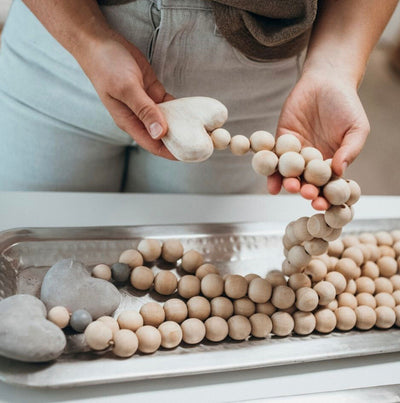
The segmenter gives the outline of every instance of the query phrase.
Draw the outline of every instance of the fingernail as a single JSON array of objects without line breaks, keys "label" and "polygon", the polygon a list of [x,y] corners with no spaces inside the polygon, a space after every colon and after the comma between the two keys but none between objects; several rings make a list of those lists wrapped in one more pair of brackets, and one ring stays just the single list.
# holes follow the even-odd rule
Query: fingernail
[{"label": "fingernail", "polygon": [[156,139],[162,134],[163,130],[162,126],[159,123],[155,122],[156,123],[152,123],[149,127],[149,132],[152,138],[155,139]]}]

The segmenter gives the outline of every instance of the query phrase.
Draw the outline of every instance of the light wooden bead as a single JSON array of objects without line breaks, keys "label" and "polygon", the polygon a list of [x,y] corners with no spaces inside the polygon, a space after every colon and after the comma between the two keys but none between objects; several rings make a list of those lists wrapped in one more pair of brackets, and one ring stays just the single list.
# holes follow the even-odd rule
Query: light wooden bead
[{"label": "light wooden bead", "polygon": [[318,238],[313,238],[312,240],[304,242],[304,247],[306,251],[308,254],[313,256],[323,254],[327,252],[328,248],[328,242],[322,239]]},{"label": "light wooden bead", "polygon": [[289,263],[296,267],[301,268],[302,268],[308,265],[311,260],[311,256],[307,253],[304,247],[300,245],[296,245],[289,250],[288,254],[288,258]]},{"label": "light wooden bead", "polygon": [[394,291],[395,290],[400,290],[400,275],[398,274],[391,276],[390,279],[391,282],[393,286]]},{"label": "light wooden bead", "polygon": [[291,276],[293,274],[301,272],[301,270],[302,268],[297,267],[289,263],[290,262],[286,259],[285,259],[282,264],[282,273],[287,276]]},{"label": "light wooden bead", "polygon": [[132,310],[127,310],[120,313],[117,320],[118,324],[121,329],[127,329],[132,331],[135,332],[141,327],[142,327],[144,323],[143,318],[139,312]]},{"label": "light wooden bead", "polygon": [[249,319],[251,326],[251,335],[258,338],[264,338],[268,336],[271,332],[272,328],[272,323],[271,319],[267,315],[260,313],[254,313]]},{"label": "light wooden bead", "polygon": [[93,277],[102,279],[108,281],[112,280],[111,279],[112,274],[111,269],[108,265],[104,264],[99,264],[94,267],[91,274],[92,274]]},{"label": "light wooden bead", "polygon": [[375,279],[379,277],[379,268],[375,262],[369,261],[370,262],[366,262],[362,267],[362,271],[361,272],[362,276],[364,276],[368,277],[372,279]]},{"label": "light wooden bead", "polygon": [[327,267],[328,271],[329,272],[334,271],[337,263],[339,259],[335,257],[329,257],[329,263]]},{"label": "light wooden bead", "polygon": [[155,276],[154,281],[154,288],[156,292],[162,295],[170,295],[174,293],[177,287],[178,283],[178,281],[176,277],[172,272],[166,271],[161,271]]},{"label": "light wooden bead", "polygon": [[217,297],[212,299],[210,303],[211,307],[211,315],[220,317],[226,320],[233,315],[234,309],[233,304],[228,298],[224,297]]},{"label": "light wooden bead", "polygon": [[394,298],[396,306],[400,304],[400,290],[395,290],[392,294],[393,299]]},{"label": "light wooden bead", "polygon": [[201,280],[208,274],[219,274],[219,272],[215,265],[209,263],[205,263],[198,267],[195,273],[196,277],[197,277]]},{"label": "light wooden bead", "polygon": [[357,266],[361,266],[362,265],[364,260],[364,256],[361,250],[358,246],[353,246],[344,250],[343,255],[342,253],[342,258],[349,258],[353,260],[356,264]]},{"label": "light wooden bead", "polygon": [[[326,254],[323,254],[318,256],[313,257],[313,260],[319,260],[323,262],[326,266],[328,269],[331,263],[331,257]],[[328,271],[329,273],[329,268]]]},{"label": "light wooden bead", "polygon": [[55,306],[49,310],[47,315],[47,319],[55,324],[60,328],[62,329],[66,327],[69,323],[70,319],[70,314],[68,310],[64,307],[62,306]]},{"label": "light wooden bead", "polygon": [[151,269],[147,267],[143,266],[138,266],[133,269],[130,275],[130,281],[132,286],[137,289],[142,291],[147,290],[152,286],[154,279],[154,275]]},{"label": "light wooden bead", "polygon": [[298,153],[301,149],[301,143],[299,139],[295,136],[291,134],[286,134],[279,136],[276,140],[275,149],[275,153],[279,156],[280,156],[285,153],[290,151]]},{"label": "light wooden bead", "polygon": [[189,318],[196,318],[204,321],[204,320],[210,316],[211,308],[209,301],[205,298],[201,296],[194,296],[187,301],[188,314]]},{"label": "light wooden bead", "polygon": [[359,306],[355,309],[356,316],[357,318],[356,327],[361,330],[368,330],[375,326],[376,322],[376,313],[374,309],[369,306],[363,305]]},{"label": "light wooden bead", "polygon": [[338,303],[336,299],[335,299],[330,302],[330,303],[325,306],[325,308],[332,310],[333,312],[339,307]]},{"label": "light wooden bead", "polygon": [[303,312],[299,311],[294,313],[293,317],[294,321],[294,332],[299,335],[308,335],[312,333],[314,331],[316,323],[315,316],[310,312]]},{"label": "light wooden bead", "polygon": [[326,305],[334,299],[335,299],[336,294],[336,290],[333,284],[327,281],[321,281],[316,284],[315,284],[313,288],[317,293],[319,297],[319,305],[323,305],[322,306]]},{"label": "light wooden bead", "polygon": [[380,275],[384,277],[391,277],[397,273],[398,269],[397,263],[395,259],[391,257],[387,256],[382,256],[384,257],[379,258],[377,262],[378,267],[380,272]]},{"label": "light wooden bead", "polygon": [[200,320],[196,318],[191,318],[185,320],[181,325],[182,332],[183,336],[183,341],[188,344],[197,344],[201,342],[204,338],[206,333],[206,329],[204,323]]},{"label": "light wooden bead", "polygon": [[358,306],[358,303],[356,298],[353,294],[347,293],[343,293],[339,295],[338,295],[337,299],[339,308],[340,307],[344,307],[345,306],[354,309]]},{"label": "light wooden bead", "polygon": [[304,171],[305,163],[304,158],[297,152],[290,151],[283,154],[279,157],[278,168],[280,174],[284,177],[297,177],[301,175]]},{"label": "light wooden bead", "polygon": [[295,235],[294,232],[295,221],[292,221],[286,226],[285,231],[285,235],[288,240],[293,244],[299,244],[299,241]]},{"label": "light wooden bead", "polygon": [[309,162],[308,162],[305,168],[304,173],[304,178],[307,182],[316,186],[322,186],[329,182],[330,177],[331,179],[332,171],[330,165],[325,161],[315,159]]},{"label": "light wooden bead", "polygon": [[256,304],[256,313],[262,313],[267,315],[270,316],[277,310],[271,302],[261,304],[259,303]]},{"label": "light wooden bead", "polygon": [[247,339],[251,332],[251,324],[248,318],[245,317],[240,315],[236,315],[229,318],[228,322],[229,332],[229,336],[234,340],[241,341]]},{"label": "light wooden bead", "polygon": [[307,287],[302,287],[296,291],[296,306],[300,311],[309,312],[313,311],[318,305],[319,299],[319,297],[317,293],[314,289]]},{"label": "light wooden bead", "polygon": [[114,334],[113,341],[113,346],[112,351],[116,356],[125,358],[131,356],[137,351],[138,347],[138,339],[136,335],[133,331],[126,329],[122,329]]},{"label": "light wooden bead", "polygon": [[133,249],[129,249],[122,252],[119,258],[119,263],[122,263],[127,264],[132,268],[138,267],[143,265],[143,256],[137,250]]},{"label": "light wooden bead", "polygon": [[364,244],[372,244],[377,245],[377,241],[375,237],[372,233],[366,232],[362,233],[358,236],[359,241]]},{"label": "light wooden bead", "polygon": [[224,281],[222,277],[218,274],[207,274],[201,281],[201,291],[204,296],[208,298],[214,298],[219,296],[223,294],[224,290]]},{"label": "light wooden bead", "polygon": [[391,230],[390,234],[392,237],[394,242],[400,241],[400,230],[397,229],[392,231]]},{"label": "light wooden bead", "polygon": [[242,135],[236,135],[231,138],[230,144],[230,148],[233,155],[241,156],[247,153],[250,149],[250,142],[248,138]]},{"label": "light wooden bead", "polygon": [[247,294],[248,284],[246,280],[243,276],[237,275],[228,275],[225,280],[224,291],[225,289],[225,294],[229,297],[234,299],[238,299],[243,297]]},{"label": "light wooden bead", "polygon": [[279,285],[273,289],[271,300],[272,303],[276,308],[281,309],[286,309],[290,307],[294,304],[295,300],[295,292],[289,287],[281,285]]},{"label": "light wooden bead", "polygon": [[330,242],[328,248],[328,252],[327,252],[330,256],[334,256],[335,257],[340,258],[344,250],[344,246],[342,241],[341,239],[337,239],[337,240]]},{"label": "light wooden bead", "polygon": [[174,239],[169,239],[165,241],[164,242],[162,246],[162,252],[161,256],[166,262],[173,263],[180,259],[183,256],[184,250],[182,243],[178,240]]},{"label": "light wooden bead", "polygon": [[361,189],[357,182],[356,182],[353,180],[346,180],[350,189],[350,196],[346,203],[346,204],[350,206],[356,203],[360,199],[361,193]]},{"label": "light wooden bead", "polygon": [[374,296],[368,293],[360,293],[356,295],[357,302],[359,306],[364,305],[368,306],[374,309],[375,309],[376,305],[376,301]]},{"label": "light wooden bead", "polygon": [[398,327],[400,327],[400,305],[399,305],[395,307],[394,310],[396,317],[395,325]]},{"label": "light wooden bead", "polygon": [[320,151],[317,149],[313,147],[305,147],[301,149],[300,153],[303,157],[305,161],[306,164],[312,160],[323,160],[323,157]]},{"label": "light wooden bead", "polygon": [[255,309],[255,304],[249,298],[245,297],[239,299],[237,299],[233,301],[234,310],[234,314],[237,315],[241,315],[246,317],[250,317],[251,315],[255,313],[256,307]]},{"label": "light wooden bead", "polygon": [[173,321],[166,321],[161,324],[158,328],[161,335],[161,346],[168,349],[175,348],[181,343],[182,339],[182,330],[179,324]]},{"label": "light wooden bead", "polygon": [[396,306],[395,300],[391,294],[385,292],[381,292],[375,295],[376,304],[378,307],[381,306],[387,306],[393,308]]},{"label": "light wooden bead", "polygon": [[393,246],[393,249],[395,253],[396,257],[399,257],[400,253],[400,241],[396,241]]},{"label": "light wooden bead", "polygon": [[140,308],[140,313],[143,318],[144,325],[148,325],[152,326],[157,327],[165,320],[165,313],[163,307],[159,304],[155,302],[149,302],[145,304]]},{"label": "light wooden bead", "polygon": [[363,262],[361,263],[365,263],[370,260],[371,256],[371,252],[369,246],[365,244],[360,243],[360,244],[356,246],[356,247],[360,249],[363,255]]},{"label": "light wooden bead", "polygon": [[383,292],[391,294],[393,291],[393,285],[389,279],[387,278],[381,277],[377,277],[379,278],[374,279],[375,287],[375,293],[377,294]]},{"label": "light wooden bead", "polygon": [[165,313],[165,319],[168,321],[173,321],[179,323],[183,322],[187,317],[188,313],[188,310],[186,305],[185,302],[177,298],[174,298],[167,300],[164,304],[163,308]]},{"label": "light wooden bead", "polygon": [[381,251],[377,245],[370,244],[366,245],[368,246],[370,253],[370,259],[372,262],[376,262],[381,256]]},{"label": "light wooden bead", "polygon": [[313,239],[314,237],[308,232],[307,225],[309,218],[310,217],[302,217],[298,219],[293,223],[293,234],[297,241],[301,242],[305,241],[309,241]]},{"label": "light wooden bead", "polygon": [[375,237],[377,241],[378,246],[384,245],[391,246],[393,245],[393,239],[390,233],[386,231],[380,231],[375,233]]},{"label": "light wooden bead", "polygon": [[391,246],[385,245],[381,245],[379,246],[378,247],[380,252],[380,256],[386,256],[394,258],[396,257],[395,251],[393,250]]},{"label": "light wooden bead", "polygon": [[265,303],[270,299],[272,291],[272,287],[270,283],[266,280],[261,278],[255,278],[248,284],[248,297],[255,303]]},{"label": "light wooden bead", "polygon": [[340,237],[342,233],[342,228],[338,228],[336,229],[332,229],[331,233],[328,235],[322,238],[323,239],[326,241],[330,242],[338,240]]},{"label": "light wooden bead", "polygon": [[356,324],[357,320],[357,317],[355,311],[351,307],[347,306],[342,306],[337,309],[336,309],[334,313],[335,313],[337,323],[336,324],[336,328],[343,331],[348,331],[354,328]]},{"label": "light wooden bead", "polygon": [[347,281],[344,275],[336,271],[331,271],[333,272],[330,272],[326,275],[325,280],[333,285],[335,289],[336,295],[341,294],[345,290],[347,285]]},{"label": "light wooden bead", "polygon": [[136,331],[136,335],[138,339],[138,350],[143,353],[149,354],[157,351],[161,344],[162,339],[161,334],[157,328],[149,325],[144,325],[146,326],[141,327]]},{"label": "light wooden bead", "polygon": [[317,282],[323,280],[327,274],[328,272],[327,268],[324,262],[320,260],[316,259],[312,259],[304,270],[304,272],[303,273],[310,277],[313,282]]},{"label": "light wooden bead", "polygon": [[213,142],[214,148],[217,150],[222,150],[226,149],[229,145],[231,140],[231,136],[229,132],[225,129],[221,128],[217,128],[211,132],[211,138]]},{"label": "light wooden bead", "polygon": [[294,314],[297,310],[296,306],[295,305],[294,303],[293,305],[288,308],[280,310],[281,312],[285,312],[290,314],[290,315]]},{"label": "light wooden bead", "polygon": [[245,274],[245,278],[248,283],[249,285],[253,279],[257,278],[261,278],[258,274],[252,273],[250,273],[246,275]]},{"label": "light wooden bead", "polygon": [[137,248],[143,257],[145,261],[150,262],[151,262],[157,259],[161,256],[162,246],[161,242],[159,240],[151,239],[145,239],[141,241],[140,241],[138,246]]},{"label": "light wooden bead", "polygon": [[289,277],[288,284],[290,288],[291,288],[295,291],[303,287],[311,287],[311,281],[309,277],[306,274],[302,273],[295,273]]},{"label": "light wooden bead", "polygon": [[183,255],[181,265],[184,270],[189,273],[195,273],[198,268],[204,263],[204,259],[203,255],[198,252],[194,250],[190,250]]},{"label": "light wooden bead", "polygon": [[92,350],[103,350],[109,347],[111,341],[113,336],[111,329],[104,324],[103,322],[99,321],[94,321],[87,326],[84,332],[86,342]]},{"label": "light wooden bead", "polygon": [[341,258],[337,263],[335,269],[337,271],[342,274],[347,278],[345,279],[356,279],[361,276],[361,270],[352,259],[346,258]]},{"label": "light wooden bead", "polygon": [[309,233],[314,237],[319,238],[323,238],[327,236],[332,233],[332,228],[326,223],[324,214],[320,213],[319,213],[310,217],[307,223],[307,228]]},{"label": "light wooden bead", "polygon": [[117,321],[113,317],[109,316],[102,316],[97,319],[97,321],[103,322],[106,326],[110,328],[113,334],[113,337],[120,329],[120,327]]},{"label": "light wooden bead", "polygon": [[379,306],[375,309],[376,315],[376,326],[379,328],[384,329],[388,329],[392,327],[395,323],[396,321],[396,316],[395,312],[392,307],[384,306]]},{"label": "light wooden bead", "polygon": [[200,294],[201,286],[201,284],[200,280],[197,276],[191,275],[185,275],[179,279],[178,288],[178,292],[181,297],[187,299]]},{"label": "light wooden bead", "polygon": [[345,292],[347,292],[353,294],[353,295],[356,294],[357,290],[357,285],[355,280],[351,279],[349,281],[348,279],[347,285],[344,291]]},{"label": "light wooden bead", "polygon": [[226,320],[218,316],[214,316],[209,318],[205,322],[206,333],[205,336],[207,340],[214,342],[219,342],[223,340],[228,336],[229,330],[228,324]]},{"label": "light wooden bead", "polygon": [[275,153],[266,150],[262,150],[255,153],[252,159],[252,167],[255,172],[261,175],[265,176],[269,176],[273,174],[276,170],[278,165],[278,158]]},{"label": "light wooden bead", "polygon": [[268,272],[266,276],[266,279],[270,284],[273,288],[279,285],[286,285],[286,280],[283,273],[281,271],[277,270],[272,270]]},{"label": "light wooden bead", "polygon": [[341,205],[347,202],[350,196],[350,188],[347,182],[343,179],[340,178],[329,182],[324,186],[323,190],[323,194],[330,204],[335,205]]},{"label": "light wooden bead", "polygon": [[318,310],[315,314],[316,324],[316,330],[321,333],[329,333],[333,331],[335,329],[337,322],[335,313],[328,309],[320,309],[322,310]]},{"label": "light wooden bead", "polygon": [[255,132],[250,136],[250,140],[251,148],[254,152],[258,152],[262,150],[266,150],[270,151],[274,148],[275,144],[275,139],[273,135],[266,131],[260,130]]},{"label": "light wooden bead", "polygon": [[364,276],[362,276],[355,280],[356,281],[357,289],[357,293],[361,293],[365,292],[367,293],[374,294],[375,290],[375,284],[374,280],[368,277]]},{"label": "light wooden bead", "polygon": [[284,235],[282,239],[282,242],[285,249],[288,250],[292,247],[298,244],[299,242],[296,240],[292,240],[286,235]]},{"label": "light wooden bead", "polygon": [[338,206],[336,205],[330,207],[325,213],[325,220],[328,225],[332,228],[341,228],[347,224],[352,220],[352,214],[351,210],[346,204]]},{"label": "light wooden bead", "polygon": [[293,331],[294,327],[294,322],[293,318],[290,314],[286,312],[282,312],[278,311],[273,314],[271,318],[272,324],[272,333],[278,336],[285,337],[283,336],[288,336]]}]

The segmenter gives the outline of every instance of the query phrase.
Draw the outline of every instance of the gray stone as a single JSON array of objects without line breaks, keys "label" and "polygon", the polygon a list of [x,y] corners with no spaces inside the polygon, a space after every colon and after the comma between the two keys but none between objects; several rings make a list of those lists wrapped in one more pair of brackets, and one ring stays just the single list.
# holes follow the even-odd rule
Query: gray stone
[{"label": "gray stone", "polygon": [[66,339],[62,330],[53,323],[46,319],[47,312],[45,306],[40,300],[33,296],[25,294],[18,294],[0,301],[0,355],[6,357],[25,362],[44,362],[53,360],[61,355],[66,345]]},{"label": "gray stone", "polygon": [[42,283],[40,299],[44,302],[48,310],[55,306],[64,306],[71,312],[81,309],[87,310],[91,315],[94,320],[104,315],[109,316],[116,310],[119,305],[121,297],[117,288],[112,284],[105,280],[93,278],[83,263],[70,259],[65,259],[59,261],[51,267],[45,276]]}]

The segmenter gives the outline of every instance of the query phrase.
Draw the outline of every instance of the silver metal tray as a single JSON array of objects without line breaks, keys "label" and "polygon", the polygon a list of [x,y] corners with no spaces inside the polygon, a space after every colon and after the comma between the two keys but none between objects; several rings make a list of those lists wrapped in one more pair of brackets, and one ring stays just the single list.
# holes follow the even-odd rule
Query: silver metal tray
[{"label": "silver metal tray", "polygon": [[[384,330],[340,332],[334,332],[328,336],[315,334],[305,337],[273,337],[262,340],[251,339],[244,342],[227,341],[217,344],[206,341],[197,346],[181,346],[173,350],[161,350],[151,355],[137,354],[128,359],[118,359],[112,353],[98,354],[86,351],[81,335],[69,335],[66,351],[58,360],[45,364],[26,364],[0,357],[0,381],[34,387],[61,387],[94,384],[237,370],[400,351],[400,331],[396,329]],[[269,223],[211,224],[126,227],[52,228],[32,228],[11,230],[0,233],[0,299],[18,293],[27,293],[38,295],[42,279],[47,269],[59,259],[73,257],[91,266],[100,263],[110,263],[116,262],[121,251],[138,243],[144,237],[163,239],[178,238],[182,240],[186,250],[193,248],[205,254],[207,260],[217,265],[222,273],[246,273],[253,272],[262,275],[273,269],[279,269],[283,259],[281,239],[286,223],[268,222]],[[130,308],[137,309],[148,300],[165,301],[157,293],[136,292],[129,285],[120,289],[123,298],[115,316],[120,311]],[[355,221],[346,228],[347,232],[373,231],[400,228],[400,219]],[[155,271],[171,268],[161,264],[153,266]],[[179,275],[180,267],[172,269]]]}]

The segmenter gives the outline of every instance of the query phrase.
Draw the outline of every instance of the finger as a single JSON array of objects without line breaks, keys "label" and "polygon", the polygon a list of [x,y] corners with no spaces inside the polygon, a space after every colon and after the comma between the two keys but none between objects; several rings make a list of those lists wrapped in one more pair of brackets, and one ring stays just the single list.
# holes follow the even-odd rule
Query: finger
[{"label": "finger", "polygon": [[155,80],[152,84],[148,86],[145,90],[150,98],[157,104],[165,101],[165,98],[167,94],[164,87],[163,86],[158,80]]},{"label": "finger", "polygon": [[270,194],[275,195],[279,193],[281,189],[282,185],[282,177],[279,172],[275,172],[275,173],[268,177],[267,182],[267,187]]},{"label": "finger", "polygon": [[326,199],[322,197],[318,197],[314,200],[313,200],[311,204],[314,209],[319,211],[323,211],[327,210],[330,206],[329,202]]},{"label": "finger", "polygon": [[300,180],[296,178],[284,178],[282,183],[285,190],[290,193],[299,193],[301,187]]},{"label": "finger", "polygon": [[300,193],[302,197],[308,200],[314,200],[318,197],[319,193],[319,188],[316,186],[308,183],[304,183],[301,187]]}]

